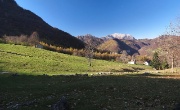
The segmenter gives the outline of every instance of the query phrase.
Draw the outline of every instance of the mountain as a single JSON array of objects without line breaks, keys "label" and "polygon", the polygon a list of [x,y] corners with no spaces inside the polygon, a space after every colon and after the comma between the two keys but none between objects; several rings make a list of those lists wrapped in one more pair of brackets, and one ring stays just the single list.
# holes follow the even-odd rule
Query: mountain
[{"label": "mountain", "polygon": [[136,47],[132,44],[135,43],[130,41],[125,40],[115,39],[109,39],[111,40],[106,40],[105,42],[98,46],[98,49],[101,50],[109,51],[115,53],[123,53],[121,52],[125,50],[129,55],[134,55],[132,54],[138,53],[138,47]]},{"label": "mountain", "polygon": [[[93,45],[98,49],[103,51],[107,51],[115,53],[120,53],[124,50],[128,52],[127,53],[130,55],[137,54],[139,54],[138,50],[145,46],[151,45],[148,43],[151,42],[147,39],[136,40],[135,38],[130,35],[127,35],[123,37],[122,36],[120,37],[121,36],[115,36],[115,34],[114,35],[114,37],[99,38],[91,35],[89,34],[88,34],[86,35],[77,36],[77,38],[84,42],[85,44],[89,44]],[[122,34],[120,35],[125,35],[126,34]],[[134,40],[129,40],[132,39]],[[116,34],[117,35],[119,34]],[[118,38],[115,38],[116,37]]]},{"label": "mountain", "polygon": [[145,46],[138,50],[140,54],[141,55],[148,56],[152,57],[154,53],[154,52],[158,52],[159,56],[159,58],[163,60],[167,60],[168,64],[171,64],[172,60],[173,57],[174,59],[174,65],[180,67],[180,59],[179,55],[180,51],[180,37],[178,36],[167,36],[163,35],[165,36],[161,36],[154,39],[149,40],[149,45]]},{"label": "mountain", "polygon": [[117,39],[130,40],[135,40],[135,39],[132,35],[128,34],[125,34],[116,33],[108,35],[105,37],[102,38],[106,40],[111,39]]},{"label": "mountain", "polygon": [[79,36],[76,37],[85,43],[88,44],[92,44],[96,47],[104,42],[104,40],[100,38],[98,38],[90,34],[88,34]]},{"label": "mountain", "polygon": [[78,39],[74,37],[68,33],[61,30],[53,27],[48,24],[41,18],[32,12],[28,10],[22,8],[13,0],[0,0],[0,37],[5,36],[3,35],[12,36],[19,36],[23,34],[28,36],[32,34],[33,32],[37,32],[39,34],[40,40],[45,42],[49,44],[66,47],[81,48],[85,47],[84,46],[84,43]]},{"label": "mountain", "polygon": [[139,53],[142,55],[149,56],[153,56],[153,54],[155,51],[160,52],[164,50],[165,48],[167,51],[167,47],[168,49],[173,45],[180,45],[177,43],[180,43],[180,42],[176,42],[180,40],[180,37],[170,36],[161,36],[154,39],[148,40],[143,40],[144,42],[148,42],[149,45],[145,46],[140,49],[139,48]]},{"label": "mountain", "polygon": [[115,53],[120,53],[122,50],[119,45],[118,42],[117,42],[113,39],[112,39],[105,41],[105,42],[98,46],[99,51],[100,50],[107,51]]}]

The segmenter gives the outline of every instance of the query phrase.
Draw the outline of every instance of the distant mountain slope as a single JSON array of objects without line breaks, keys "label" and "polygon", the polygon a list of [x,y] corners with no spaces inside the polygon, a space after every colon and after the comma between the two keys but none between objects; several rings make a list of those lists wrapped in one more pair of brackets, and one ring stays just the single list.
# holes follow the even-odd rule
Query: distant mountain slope
[{"label": "distant mountain slope", "polygon": [[148,43],[149,41],[149,45],[145,46],[139,50],[139,53],[142,55],[151,55],[152,57],[153,52],[158,51],[160,52],[164,50],[167,51],[167,50],[171,50],[172,47],[172,50],[175,50],[180,52],[180,37],[174,36],[161,36],[159,37],[158,37],[154,39],[149,40]]},{"label": "distant mountain slope", "polygon": [[18,36],[22,34],[29,35],[33,33],[34,31],[38,32],[41,41],[47,42],[47,43],[65,47],[82,48],[84,47],[84,43],[78,39],[63,31],[52,27],[44,21],[38,16],[28,10],[26,10],[17,5],[17,3],[13,0],[0,0],[0,37],[2,37],[4,35],[14,36]]},{"label": "distant mountain slope", "polygon": [[119,39],[112,39],[108,40],[97,47],[99,48],[97,49],[109,51],[111,52],[120,53],[124,50],[127,51],[128,54],[133,55],[134,53],[138,53],[138,49],[137,51],[134,47],[133,49],[130,45],[126,44],[129,43],[129,42],[125,40],[123,41]]},{"label": "distant mountain slope", "polygon": [[139,52],[141,55],[150,56],[152,57],[154,53],[154,52],[158,52],[161,59],[163,60],[167,60],[170,65],[172,62],[172,58],[174,58],[174,65],[180,67],[180,59],[179,55],[180,51],[180,37],[176,36],[161,36],[159,37],[158,37],[154,39],[149,40],[149,43],[150,45],[142,47],[143,48],[139,49]]},{"label": "distant mountain slope", "polygon": [[117,39],[130,40],[135,40],[135,39],[132,35],[128,34],[126,34],[114,33],[114,34],[107,35],[107,36],[102,38],[105,40],[112,39]]},{"label": "distant mountain slope", "polygon": [[95,45],[97,49],[102,50],[118,53],[120,53],[124,50],[128,51],[130,55],[135,54],[133,53],[138,53],[138,50],[145,46],[148,46],[151,40],[147,39],[136,40],[134,37],[128,39],[134,39],[132,40],[127,40],[126,38],[122,39],[120,37],[118,38],[110,37],[112,38],[100,38],[93,36],[89,34],[86,35],[81,36],[77,36],[77,38],[81,40],[87,44],[89,43]]},{"label": "distant mountain slope", "polygon": [[104,42],[104,40],[100,38],[94,37],[96,36],[92,36],[91,34],[88,34],[79,36],[76,37],[85,43],[88,44],[92,44],[96,47]]},{"label": "distant mountain slope", "polygon": [[122,50],[119,46],[118,42],[114,41],[116,40],[110,39],[112,40],[109,40],[105,42],[98,46],[99,51],[100,50],[103,50],[112,52],[116,53],[120,53]]}]

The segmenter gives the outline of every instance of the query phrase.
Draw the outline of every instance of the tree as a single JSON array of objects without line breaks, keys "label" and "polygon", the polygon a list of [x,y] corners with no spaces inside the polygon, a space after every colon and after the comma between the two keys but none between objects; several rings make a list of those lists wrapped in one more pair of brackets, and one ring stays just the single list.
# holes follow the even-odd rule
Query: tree
[{"label": "tree", "polygon": [[160,60],[157,52],[155,52],[153,56],[153,58],[151,62],[151,66],[154,68],[159,70],[160,68],[161,70],[161,61]]},{"label": "tree", "polygon": [[31,45],[35,45],[39,43],[39,34],[37,32],[33,32],[30,36],[28,40],[28,43]]},{"label": "tree", "polygon": [[127,63],[129,60],[130,59],[132,58],[129,58],[128,54],[126,50],[123,50],[121,56],[120,55],[120,59],[123,63]]},{"label": "tree", "polygon": [[[88,39],[86,42],[85,51],[85,55],[88,59],[89,64],[90,68],[92,65],[92,61],[94,53],[96,46],[97,46],[95,42],[93,42],[93,39]],[[87,36],[92,36],[88,34]]]},{"label": "tree", "polygon": [[18,39],[19,43],[18,44],[24,45],[28,45],[27,40],[28,42],[28,37],[25,35],[21,35]]},{"label": "tree", "polygon": [[166,45],[165,44],[164,49],[167,53],[168,60],[169,59],[171,59],[171,66],[172,72],[173,74],[174,70],[175,61],[177,61],[178,57],[177,58],[179,51],[180,53],[179,47],[180,49],[180,42],[178,37],[180,36],[180,18],[178,18],[177,21],[178,22],[172,23],[171,22],[167,30],[167,34],[166,36],[170,37],[174,37],[170,39],[169,38],[168,45]]},{"label": "tree", "polygon": [[164,70],[168,68],[169,67],[168,63],[166,59],[164,59],[161,64],[162,69]]}]

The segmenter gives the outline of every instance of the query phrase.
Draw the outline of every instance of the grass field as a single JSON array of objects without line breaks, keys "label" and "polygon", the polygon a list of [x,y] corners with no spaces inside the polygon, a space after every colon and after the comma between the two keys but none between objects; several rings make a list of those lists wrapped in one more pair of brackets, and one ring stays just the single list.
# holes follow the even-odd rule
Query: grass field
[{"label": "grass field", "polygon": [[[27,76],[23,75],[17,76],[5,75],[0,75],[0,109],[7,109],[34,110],[49,110],[55,102],[56,103],[63,95],[67,98],[71,110],[172,110],[178,102],[180,104],[180,94],[179,96],[180,88],[180,80],[171,78],[164,76],[164,78],[157,78],[162,76],[156,76],[132,75],[110,76],[94,76],[90,77],[80,76],[42,76],[44,75],[36,76]],[[179,76],[175,76],[174,78],[179,78]]]},{"label": "grass field", "polygon": [[[152,68],[148,66],[138,65],[130,65],[124,64],[117,62],[111,62],[100,60],[93,60],[93,67],[89,68],[87,59],[86,58],[67,55],[36,48],[17,45],[4,44],[0,44],[0,110],[8,109],[11,110],[17,109],[20,110],[47,110],[51,109],[52,105],[56,103],[64,95],[67,99],[71,110],[172,110],[178,102],[180,104],[180,77],[177,73],[173,75],[167,72],[171,70],[163,71],[159,71],[162,73],[144,74],[142,72],[148,71],[152,71]],[[122,73],[119,75],[96,75],[90,76],[69,75],[67,74],[84,73],[96,73],[98,72],[113,72]],[[128,71],[141,71],[138,73],[123,73]],[[180,71],[177,68],[176,71]],[[67,76],[61,76],[65,74]],[[13,74],[15,73],[19,75]]]},{"label": "grass field", "polygon": [[112,62],[101,60],[94,60],[92,61],[92,65],[91,69],[88,65],[88,62],[86,58],[82,57],[72,56],[59,53],[36,48],[17,45],[4,44],[0,44],[0,70],[3,71],[13,72],[23,74],[34,74],[32,75],[39,74],[60,74],[77,73],[98,72],[115,72],[132,71],[151,70],[152,68],[148,66],[140,65],[130,65],[124,64],[117,62]]}]

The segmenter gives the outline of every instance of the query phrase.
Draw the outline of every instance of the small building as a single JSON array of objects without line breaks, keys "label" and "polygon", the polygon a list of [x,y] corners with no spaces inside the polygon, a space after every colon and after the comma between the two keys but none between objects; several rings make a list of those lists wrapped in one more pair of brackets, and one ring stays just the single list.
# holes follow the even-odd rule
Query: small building
[{"label": "small building", "polygon": [[136,60],[130,60],[132,61],[128,62],[128,64],[136,64]]},{"label": "small building", "polygon": [[143,64],[149,66],[149,62],[145,61]]}]

